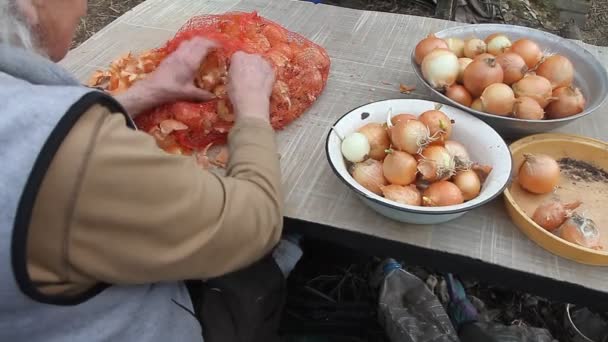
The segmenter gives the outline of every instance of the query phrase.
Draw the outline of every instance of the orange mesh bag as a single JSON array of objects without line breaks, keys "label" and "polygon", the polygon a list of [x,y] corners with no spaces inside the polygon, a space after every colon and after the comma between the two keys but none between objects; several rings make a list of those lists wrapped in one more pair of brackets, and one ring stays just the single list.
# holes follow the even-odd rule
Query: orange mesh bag
[{"label": "orange mesh bag", "polygon": [[270,103],[270,117],[273,128],[281,129],[297,118],[310,107],[323,90],[327,81],[331,61],[324,49],[298,34],[288,31],[279,25],[254,13],[231,12],[219,15],[204,15],[190,19],[165,46],[134,56],[129,54],[114,61],[107,71],[97,71],[88,83],[115,93],[123,91],[155,69],[163,59],[177,49],[182,42],[197,36],[201,36],[217,41],[220,47],[209,54],[203,62],[196,77],[196,85],[214,93],[219,99],[206,103],[178,102],[164,105],[142,114],[135,119],[137,126],[155,137],[159,146],[169,153],[189,154],[206,150],[210,144],[223,144],[234,121],[231,105],[226,93],[226,81],[231,55],[238,50],[263,55],[273,66],[276,76]]}]

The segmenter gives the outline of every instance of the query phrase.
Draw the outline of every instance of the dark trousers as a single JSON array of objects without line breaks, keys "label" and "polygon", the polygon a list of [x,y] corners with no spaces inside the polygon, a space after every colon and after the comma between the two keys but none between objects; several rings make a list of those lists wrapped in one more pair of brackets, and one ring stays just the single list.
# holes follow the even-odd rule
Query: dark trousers
[{"label": "dark trousers", "polygon": [[498,341],[489,335],[485,332],[478,326],[473,323],[469,323],[464,325],[460,329],[458,334],[461,341],[464,342],[493,342]]},{"label": "dark trousers", "polygon": [[187,282],[193,301],[195,312],[202,326],[205,342],[256,342],[260,341],[279,342],[279,336],[278,332],[286,295],[286,286],[284,276],[270,254],[266,257],[247,268],[204,282],[198,281],[191,281]]}]

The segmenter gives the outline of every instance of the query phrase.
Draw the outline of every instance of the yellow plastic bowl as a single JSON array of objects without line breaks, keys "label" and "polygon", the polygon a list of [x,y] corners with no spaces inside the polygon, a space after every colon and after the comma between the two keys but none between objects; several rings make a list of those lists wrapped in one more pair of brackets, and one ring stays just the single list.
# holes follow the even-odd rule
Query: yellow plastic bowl
[{"label": "yellow plastic bowl", "polygon": [[[554,133],[533,135],[516,141],[509,146],[513,157],[513,173],[517,173],[524,159],[523,155],[527,153],[544,153],[556,159],[567,157],[587,162],[608,171],[608,144],[602,141],[580,136]],[[515,225],[532,240],[543,248],[556,255],[584,264],[602,266],[608,266],[608,252],[588,249],[562,239],[549,232],[535,223],[518,204],[513,195],[512,190],[516,179],[514,179],[504,192],[504,198],[507,211]],[[600,234],[604,235],[608,234],[608,228],[599,226]],[[608,213],[594,213],[598,215],[608,215]]]}]

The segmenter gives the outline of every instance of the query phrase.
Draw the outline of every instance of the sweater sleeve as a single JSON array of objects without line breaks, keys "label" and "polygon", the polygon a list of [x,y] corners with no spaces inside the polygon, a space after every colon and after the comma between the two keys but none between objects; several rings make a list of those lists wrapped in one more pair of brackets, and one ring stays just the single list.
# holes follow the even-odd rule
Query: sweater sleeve
[{"label": "sweater sleeve", "polygon": [[[126,127],[124,116],[107,114],[100,118],[87,139],[67,139],[55,162],[65,161],[67,167],[80,169],[66,187],[51,186],[66,192],[61,196],[43,191],[37,202],[52,203],[53,198],[66,198],[70,205],[63,204],[65,230],[58,272],[63,281],[88,283],[92,281],[116,284],[134,284],[215,277],[247,266],[267,254],[280,238],[282,227],[282,201],[280,187],[280,169],[274,133],[269,124],[255,120],[240,120],[229,133],[230,158],[226,176],[220,176],[200,168],[191,156],[169,155],[157,147],[153,138],[142,132],[133,131]],[[64,175],[51,167],[45,179],[46,184],[65,184]],[[88,144],[86,149],[78,144]]]}]

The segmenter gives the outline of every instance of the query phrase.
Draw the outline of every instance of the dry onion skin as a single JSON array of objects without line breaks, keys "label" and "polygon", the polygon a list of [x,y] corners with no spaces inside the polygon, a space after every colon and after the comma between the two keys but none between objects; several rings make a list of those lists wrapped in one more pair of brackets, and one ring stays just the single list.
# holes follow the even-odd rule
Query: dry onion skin
[{"label": "dry onion skin", "polygon": [[557,230],[557,235],[563,239],[572,243],[588,248],[596,250],[602,250],[603,248],[600,243],[600,233],[594,221],[579,214],[575,213]]},{"label": "dry onion skin", "polygon": [[471,106],[473,99],[471,95],[465,87],[461,85],[457,84],[453,84],[453,85],[447,88],[445,95],[452,100],[461,104],[467,107]]},{"label": "dry onion skin", "polygon": [[511,87],[503,83],[495,83],[488,86],[483,92],[480,98],[482,105],[483,111],[494,115],[505,116],[512,113],[515,100],[515,96]]},{"label": "dry onion skin", "polygon": [[471,159],[467,150],[462,144],[456,141],[452,140],[447,140],[444,144],[445,149],[447,150],[450,156],[454,159],[454,163],[457,168],[468,168],[472,163]]},{"label": "dry onion skin", "polygon": [[448,181],[439,181],[429,185],[429,186],[423,193],[422,202],[423,206],[433,207],[442,206],[447,206],[460,204],[464,202],[464,199],[461,190],[454,184]]},{"label": "dry onion skin", "polygon": [[449,38],[444,41],[447,43],[448,49],[452,51],[458,58],[464,57],[464,47],[465,43],[464,40],[457,38]]},{"label": "dry onion skin", "polygon": [[560,227],[572,214],[573,210],[579,207],[582,203],[581,201],[577,201],[569,203],[562,203],[561,201],[551,200],[539,205],[531,217],[533,221],[543,228],[549,231],[553,231]]},{"label": "dry onion skin", "polygon": [[416,154],[423,150],[432,140],[429,132],[429,128],[419,120],[407,120],[398,122],[397,124],[390,128],[390,135],[393,146],[402,151],[412,154]]},{"label": "dry onion skin", "polygon": [[446,114],[439,110],[429,110],[421,114],[418,118],[418,120],[428,127],[430,136],[433,141],[438,141],[442,142],[449,139],[451,135],[452,129],[452,123],[450,118]]},{"label": "dry onion skin", "polygon": [[417,116],[407,113],[403,113],[393,116],[391,119],[391,123],[394,125],[402,121],[415,120],[417,120]]},{"label": "dry onion skin", "polygon": [[457,78],[457,82],[460,84],[462,84],[463,83],[464,71],[468,65],[472,62],[473,62],[473,59],[465,57],[458,59],[459,66],[459,70]]},{"label": "dry onion skin", "polygon": [[530,74],[526,76],[512,86],[514,92],[516,97],[529,97],[537,101],[542,108],[546,107],[552,99],[552,87],[550,82],[545,77]]},{"label": "dry onion skin", "polygon": [[453,183],[460,189],[462,194],[465,201],[470,200],[475,198],[479,195],[481,188],[481,182],[476,172],[472,170],[466,170],[460,171],[453,177]]},{"label": "dry onion skin", "polygon": [[422,202],[422,197],[420,191],[413,184],[408,186],[394,185],[383,186],[381,189],[385,198],[401,204],[416,206],[421,206]]},{"label": "dry onion skin", "polygon": [[442,39],[438,38],[431,34],[417,44],[415,48],[415,60],[418,65],[420,65],[425,57],[434,50],[439,48],[448,49],[448,44]]},{"label": "dry onion skin", "polygon": [[369,157],[378,160],[383,160],[386,155],[386,151],[390,146],[390,140],[386,128],[383,124],[377,123],[368,123],[359,129],[358,132],[366,136],[370,146]]},{"label": "dry onion skin", "polygon": [[546,108],[547,117],[551,119],[558,119],[567,117],[581,113],[584,109],[585,105],[585,99],[579,89],[569,86],[555,89],[553,92],[553,99]]},{"label": "dry onion skin", "polygon": [[533,99],[529,97],[521,97],[516,99],[513,108],[513,117],[520,119],[527,120],[540,120],[544,118],[545,113],[542,107]]},{"label": "dry onion skin", "polygon": [[571,85],[574,77],[574,67],[569,59],[560,55],[553,55],[544,59],[534,72],[538,75],[544,77],[549,80],[553,88],[565,87]]},{"label": "dry onion skin", "polygon": [[495,58],[488,58],[480,60],[474,61],[466,67],[463,77],[463,84],[473,97],[479,97],[488,86],[495,83],[502,83],[503,79],[503,71],[501,66],[497,63]]},{"label": "dry onion skin", "polygon": [[397,185],[409,185],[415,181],[417,172],[417,163],[415,158],[409,154],[405,152],[394,150],[387,150],[388,153],[383,162],[383,173],[384,177],[389,183]]},{"label": "dry onion skin", "polygon": [[486,38],[485,42],[487,45],[487,51],[491,54],[496,55],[496,56],[506,51],[510,48],[512,44],[509,38],[503,34],[497,33],[491,35]]},{"label": "dry onion skin", "polygon": [[464,56],[472,59],[476,57],[476,56],[487,52],[487,48],[486,43],[482,40],[477,38],[473,38],[465,41],[464,50]]},{"label": "dry onion skin", "polygon": [[518,172],[517,179],[520,186],[524,189],[535,194],[544,194],[552,192],[558,184],[560,179],[560,167],[554,158],[544,154],[524,154],[524,161],[520,167]]},{"label": "dry onion skin", "polygon": [[455,83],[458,76],[459,67],[458,58],[454,53],[447,49],[435,49],[427,55],[424,58],[421,65],[421,69],[424,79],[434,88],[438,90],[443,90],[447,87]]},{"label": "dry onion skin", "polygon": [[539,46],[533,41],[529,39],[523,39],[515,40],[508,51],[513,52],[521,56],[525,61],[528,68],[531,69],[535,68],[542,59],[543,58],[543,54]]},{"label": "dry onion skin", "polygon": [[496,59],[497,63],[500,64],[503,70],[503,83],[510,85],[522,79],[526,74],[529,70],[525,62],[521,56],[515,53],[511,52],[507,52],[497,56]]},{"label": "dry onion skin", "polygon": [[378,195],[382,195],[381,187],[389,184],[388,183],[383,174],[383,164],[379,161],[370,158],[360,163],[353,164],[350,171],[353,178],[362,186],[368,190]]}]

